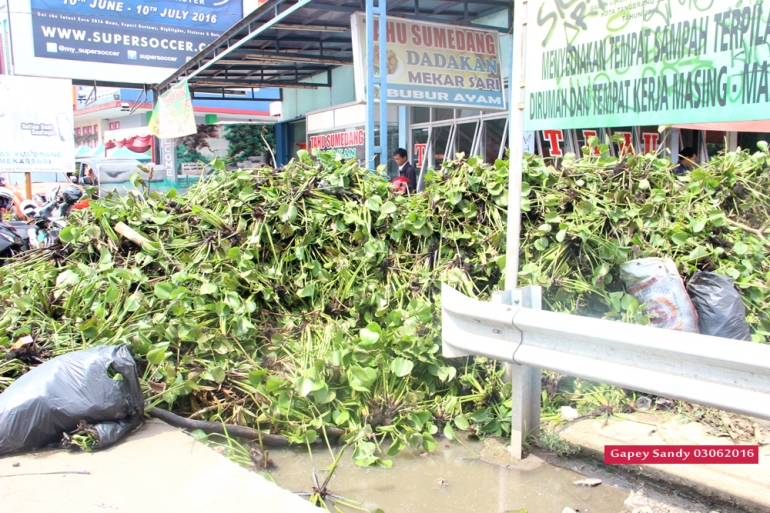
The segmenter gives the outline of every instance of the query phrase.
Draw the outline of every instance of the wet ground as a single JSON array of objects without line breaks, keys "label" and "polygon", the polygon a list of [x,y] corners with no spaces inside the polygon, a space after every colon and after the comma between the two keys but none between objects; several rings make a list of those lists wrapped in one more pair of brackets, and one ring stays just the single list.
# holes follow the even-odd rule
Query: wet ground
[{"label": "wet ground", "polygon": [[[561,513],[566,506],[582,513],[620,513],[629,492],[615,487],[602,485],[591,487],[575,486],[574,481],[585,479],[584,475],[559,467],[545,464],[530,470],[512,469],[477,459],[483,444],[466,442],[467,449],[456,442],[443,440],[438,450],[430,455],[404,451],[393,459],[393,469],[358,468],[348,454],[344,455],[328,486],[334,494],[361,502],[368,511],[379,508],[386,512],[497,513],[523,510],[529,513],[552,512]],[[313,484],[310,456],[304,451],[270,451],[270,456],[279,468],[270,473],[280,487],[295,491],[311,491]],[[317,449],[314,454],[315,463],[321,482],[327,473],[323,469],[331,463],[332,458],[328,450]]]}]

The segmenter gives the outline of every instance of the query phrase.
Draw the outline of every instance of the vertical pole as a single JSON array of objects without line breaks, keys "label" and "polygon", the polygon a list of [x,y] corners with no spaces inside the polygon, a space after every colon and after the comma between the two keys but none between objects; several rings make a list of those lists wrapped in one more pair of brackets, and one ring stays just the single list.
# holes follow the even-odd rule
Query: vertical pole
[{"label": "vertical pole", "polygon": [[[511,453],[514,458],[522,459],[522,447],[528,435],[539,437],[541,397],[541,370],[513,363],[511,367],[512,399]],[[542,305],[541,287],[529,286],[517,290],[513,299],[514,304],[526,308],[540,310]]]},{"label": "vertical pole", "polygon": [[32,195],[32,188],[31,173],[28,172],[24,174],[25,176],[25,187],[26,199],[31,200],[33,196]]},{"label": "vertical pole", "polygon": [[389,156],[388,151],[388,129],[387,86],[387,0],[379,0],[378,4],[379,24],[379,51],[380,87],[379,91],[380,101],[380,138],[379,142],[380,150],[380,165],[387,165]]},{"label": "vertical pole", "polygon": [[677,164],[679,161],[680,141],[680,129],[676,128],[669,128],[669,142],[668,147],[670,154],[670,159],[672,163]]},{"label": "vertical pole", "polygon": [[511,73],[509,79],[510,98],[509,137],[510,158],[508,220],[506,251],[506,272],[505,289],[510,290],[516,290],[518,283],[519,252],[521,221],[521,198],[523,155],[523,131],[525,91],[525,78],[524,59],[526,48],[526,18],[527,0],[514,0],[514,23]]},{"label": "vertical pole", "polygon": [[[367,69],[366,88],[366,105],[367,111],[365,129],[365,150],[367,164],[374,165],[374,158],[376,153],[380,153],[380,164],[387,164],[387,63],[387,22],[386,17],[387,5],[386,0],[379,0],[377,8],[374,7],[374,0],[366,0],[366,14],[365,18],[366,32],[366,65]],[[380,121],[380,136],[378,145],[374,139],[375,116],[375,85],[379,85]],[[375,13],[378,17],[378,31],[379,51],[377,56],[379,63],[379,76],[375,77],[374,69],[375,57],[374,46],[375,42],[374,31],[374,19]]]},{"label": "vertical pole", "polygon": [[408,121],[407,106],[399,106],[398,109],[399,138],[398,143],[399,147],[406,149],[411,156],[411,152],[408,146]]},{"label": "vertical pole", "polygon": [[[541,291],[539,287],[527,287],[517,291],[518,280],[521,220],[521,200],[524,142],[523,121],[524,123],[526,34],[527,24],[527,0],[514,0],[514,11],[512,61],[511,73],[509,78],[510,100],[510,111],[508,128],[510,155],[508,222],[506,250],[507,259],[505,289],[510,292],[514,306],[537,309],[541,309]],[[539,434],[540,412],[540,370],[520,365],[514,364],[505,370],[510,373],[512,388],[511,456],[522,459],[522,446],[527,436]]]},{"label": "vertical pole", "polygon": [[[510,450],[511,456],[521,460],[523,444],[528,436],[539,436],[541,397],[541,370],[513,363],[506,363],[505,368],[505,379],[512,383],[512,404],[511,445]],[[510,305],[517,307],[540,310],[542,305],[542,288],[534,286],[529,286],[518,290],[497,292],[493,295],[492,303]]]},{"label": "vertical pole", "polygon": [[375,150],[374,132],[375,110],[375,95],[374,86],[375,82],[374,71],[374,0],[366,0],[365,26],[366,36],[366,111],[365,134],[365,157],[367,166],[373,165]]}]

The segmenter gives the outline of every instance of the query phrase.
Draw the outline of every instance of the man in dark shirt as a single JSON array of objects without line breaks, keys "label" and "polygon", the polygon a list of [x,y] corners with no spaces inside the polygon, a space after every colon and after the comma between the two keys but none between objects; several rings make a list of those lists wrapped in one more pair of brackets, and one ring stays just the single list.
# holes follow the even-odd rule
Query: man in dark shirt
[{"label": "man in dark shirt", "polygon": [[399,149],[395,150],[393,156],[395,161],[399,168],[399,176],[404,177],[408,180],[408,190],[411,194],[417,191],[417,176],[415,168],[408,162],[408,158],[406,150],[400,147]]},{"label": "man in dark shirt", "polygon": [[674,170],[674,174],[678,176],[682,176],[692,171],[693,167],[695,166],[696,154],[695,150],[691,147],[686,147],[681,150],[679,154],[680,158],[679,164]]}]

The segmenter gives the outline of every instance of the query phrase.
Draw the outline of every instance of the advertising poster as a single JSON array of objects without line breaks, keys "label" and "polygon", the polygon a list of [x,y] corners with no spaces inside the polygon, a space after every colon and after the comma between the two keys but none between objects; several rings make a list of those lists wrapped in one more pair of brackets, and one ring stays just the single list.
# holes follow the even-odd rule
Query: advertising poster
[{"label": "advertising poster", "polygon": [[190,92],[186,80],[174,86],[159,97],[149,123],[149,129],[155,136],[161,139],[171,139],[193,134],[197,132]]},{"label": "advertising poster", "polygon": [[171,68],[178,68],[242,18],[242,4],[240,0],[61,0],[31,0],[31,9],[34,46],[34,56],[40,57],[104,63]]},{"label": "advertising poster", "polygon": [[75,148],[71,81],[67,80],[0,75],[0,158],[0,172],[8,173],[71,172],[74,168]]},{"label": "advertising poster", "polygon": [[[486,110],[506,110],[504,97],[498,33],[494,31],[440,24],[412,21],[406,19],[387,17],[387,67],[388,103],[409,105],[464,108]],[[360,102],[366,100],[366,30],[364,13],[356,13],[351,16],[357,96]],[[376,44],[375,74],[379,75],[379,50]],[[375,42],[379,39],[379,24],[375,16]]]},{"label": "advertising poster", "polygon": [[525,130],[540,130],[562,128],[636,126],[766,119],[770,96],[768,77],[770,55],[770,5],[759,0],[683,1],[643,0],[581,0],[569,2],[558,0],[537,0],[529,4],[527,33]]},{"label": "advertising poster", "polygon": [[309,145],[309,150],[312,154],[312,149],[317,149],[320,151],[333,151],[346,159],[351,158],[356,158],[362,161],[365,159],[365,133],[363,128],[351,128],[346,130],[340,130],[308,135]]}]

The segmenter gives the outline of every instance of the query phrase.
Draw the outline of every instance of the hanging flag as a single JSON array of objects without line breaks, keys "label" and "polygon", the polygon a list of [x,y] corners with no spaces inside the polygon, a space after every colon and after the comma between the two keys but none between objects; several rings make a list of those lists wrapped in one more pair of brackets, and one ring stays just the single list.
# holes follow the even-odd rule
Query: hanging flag
[{"label": "hanging flag", "polygon": [[195,121],[191,98],[187,82],[183,81],[170,89],[159,97],[149,123],[149,130],[157,137],[163,139],[177,138],[196,133],[197,129]]}]

